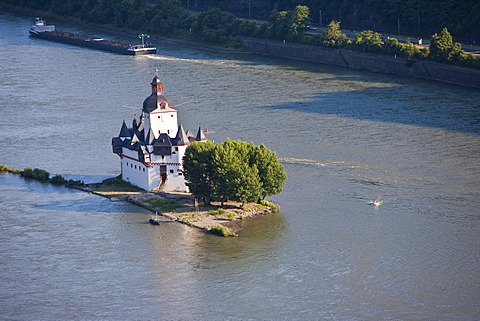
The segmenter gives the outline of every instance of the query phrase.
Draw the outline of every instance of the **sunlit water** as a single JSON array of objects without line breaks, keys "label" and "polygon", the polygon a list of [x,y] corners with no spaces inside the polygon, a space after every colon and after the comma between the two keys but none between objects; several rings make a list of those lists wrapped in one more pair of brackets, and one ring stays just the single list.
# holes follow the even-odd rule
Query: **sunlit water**
[{"label": "sunlit water", "polygon": [[[380,320],[475,320],[480,318],[480,92],[470,89],[436,83],[242,54],[232,54],[188,48],[155,40],[160,53],[146,57],[128,57],[28,38],[31,18],[0,13],[0,114],[0,162],[16,168],[37,167],[71,178],[94,182],[119,174],[119,158],[111,152],[111,137],[117,135],[124,119],[128,122],[140,112],[143,99],[148,95],[155,68],[159,68],[167,95],[177,104],[182,125],[194,132],[199,125],[209,128],[209,138],[217,142],[230,138],[262,143],[277,152],[289,175],[282,194],[271,198],[282,206],[282,213],[247,222],[239,237],[226,239],[204,234],[181,224],[169,223],[156,227],[145,224],[150,214],[142,208],[69,189],[28,181],[11,174],[0,175],[0,308],[2,319],[111,319],[245,320],[284,319]],[[97,31],[65,26],[70,30],[112,37]],[[384,200],[380,207],[368,205],[372,199]]]}]

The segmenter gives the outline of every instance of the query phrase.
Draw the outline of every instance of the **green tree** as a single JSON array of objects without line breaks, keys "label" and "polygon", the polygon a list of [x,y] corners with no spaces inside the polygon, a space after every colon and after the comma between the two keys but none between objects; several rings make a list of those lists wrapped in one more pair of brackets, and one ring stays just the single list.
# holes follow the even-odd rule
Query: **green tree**
[{"label": "green tree", "polygon": [[310,9],[306,6],[301,5],[297,5],[294,10],[290,13],[289,22],[289,40],[299,40],[303,38],[305,28],[311,22],[310,15]]},{"label": "green tree", "polygon": [[242,203],[259,201],[259,198],[281,193],[286,176],[284,169],[278,160],[276,153],[269,150],[264,145],[256,146],[251,143],[227,139],[224,143],[214,146],[212,142],[203,143],[195,142],[188,147],[183,160],[184,166],[184,174],[191,192],[197,197],[205,199],[207,203],[211,200],[219,200],[223,203],[228,200],[237,201]]},{"label": "green tree", "polygon": [[258,170],[258,173],[261,184],[261,192],[260,194],[263,200],[267,196],[275,195],[281,193],[285,181],[287,177],[283,165],[279,161],[275,152],[268,149],[263,144],[259,146],[254,146],[250,151],[251,157],[251,161]]},{"label": "green tree", "polygon": [[390,54],[399,54],[401,53],[402,45],[396,38],[390,37],[384,41],[384,45],[385,53]]},{"label": "green tree", "polygon": [[198,15],[196,22],[193,25],[192,30],[194,34],[204,41],[212,43],[225,44],[231,40],[231,37],[236,35],[240,21],[233,16],[232,14],[224,12],[217,8],[212,8]]},{"label": "green tree", "polygon": [[154,13],[152,17],[148,23],[148,31],[154,33],[165,36],[170,36],[174,35],[174,34],[182,29],[185,33],[190,27],[187,22],[189,21],[189,16],[183,8],[179,0],[164,0],[157,2],[152,11]]},{"label": "green tree", "polygon": [[415,59],[420,57],[420,49],[414,44],[412,44],[409,40],[408,42],[402,45],[401,47],[401,51],[407,62],[407,65],[410,66],[414,63]]},{"label": "green tree", "polygon": [[273,11],[269,18],[268,25],[266,29],[266,35],[268,38],[279,39],[286,39],[289,31],[288,16],[288,11],[283,11],[279,12],[277,11]]},{"label": "green tree", "polygon": [[435,33],[432,37],[429,48],[430,50],[429,58],[435,61],[444,62],[448,61],[449,54],[452,48],[453,44],[453,39],[447,28],[443,28],[440,34]]},{"label": "green tree", "polygon": [[[240,200],[238,197],[240,194],[243,199],[246,193],[245,190],[249,188],[249,181],[246,181],[244,177],[248,164],[248,150],[247,143],[239,141],[234,141],[227,139],[224,143],[218,144],[215,148],[213,156],[213,164],[215,173],[214,194],[223,203],[228,200]],[[247,174],[251,176],[251,172]]]},{"label": "green tree", "polygon": [[346,43],[347,38],[346,34],[341,31],[340,26],[340,22],[335,21],[331,21],[325,29],[323,33],[322,34],[322,40],[323,38],[322,44],[325,46],[333,47],[337,47],[341,46]]},{"label": "green tree", "polygon": [[355,45],[359,48],[363,50],[363,51],[378,52],[381,50],[382,46],[382,41],[378,32],[375,32],[371,30],[362,30],[362,31],[356,34],[356,38]]},{"label": "green tree", "polygon": [[455,63],[459,63],[466,59],[466,53],[462,50],[462,46],[460,43],[456,42],[452,45],[452,47],[449,53],[448,54],[448,58],[447,56],[448,61]]},{"label": "green tree", "polygon": [[211,140],[206,142],[195,142],[188,146],[183,158],[184,176],[186,180],[186,184],[192,193],[198,198],[202,198],[206,204],[210,203],[213,192],[213,169],[212,165],[213,153],[215,146]]}]

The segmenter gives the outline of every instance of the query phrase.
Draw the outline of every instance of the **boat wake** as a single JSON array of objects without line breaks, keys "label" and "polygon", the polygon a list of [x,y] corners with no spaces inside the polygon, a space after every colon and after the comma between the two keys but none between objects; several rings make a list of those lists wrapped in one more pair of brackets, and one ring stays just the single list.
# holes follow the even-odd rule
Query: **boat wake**
[{"label": "boat wake", "polygon": [[239,61],[231,60],[218,60],[212,59],[214,60],[205,59],[183,58],[174,57],[168,56],[163,56],[156,54],[158,55],[152,55],[144,56],[149,59],[161,61],[182,62],[200,64],[204,65],[217,66],[221,66],[236,67],[240,66],[240,62]]},{"label": "boat wake", "polygon": [[347,168],[351,169],[356,168],[367,168],[371,167],[367,164],[361,165],[363,164],[356,164],[338,160],[319,160],[309,159],[295,158],[288,157],[284,158],[279,158],[280,162],[288,164],[308,165],[315,166],[326,167],[330,166],[335,167]]}]

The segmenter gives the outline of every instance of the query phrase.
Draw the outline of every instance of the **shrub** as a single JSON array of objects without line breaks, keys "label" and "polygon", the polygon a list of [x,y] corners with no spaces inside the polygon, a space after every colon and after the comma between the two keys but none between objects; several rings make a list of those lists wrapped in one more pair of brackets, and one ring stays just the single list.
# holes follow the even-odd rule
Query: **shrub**
[{"label": "shrub", "polygon": [[234,212],[230,212],[227,216],[228,219],[230,220],[234,220],[236,215]]},{"label": "shrub", "polygon": [[13,174],[22,174],[22,171],[18,169],[13,168],[9,168],[7,169],[8,171],[9,172]]},{"label": "shrub", "polygon": [[217,210],[209,210],[208,213],[210,215],[215,215],[213,216],[224,214],[225,212],[226,211],[222,208],[218,208]]},{"label": "shrub", "polygon": [[34,178],[40,181],[44,181],[44,182],[49,180],[49,176],[50,176],[49,172],[46,171],[41,169],[35,168],[33,171],[33,178]]},{"label": "shrub", "polygon": [[265,200],[261,200],[260,203],[261,204],[265,206],[266,206],[270,207],[272,212],[277,213],[275,212],[279,212],[280,208],[280,206],[279,205],[269,201]]},{"label": "shrub", "polygon": [[232,232],[226,227],[218,224],[211,227],[210,231],[214,234],[225,237],[232,236],[237,236],[237,234]]},{"label": "shrub", "polygon": [[8,170],[8,166],[4,164],[0,164],[0,172],[4,172]]},{"label": "shrub", "polygon": [[21,173],[22,176],[26,178],[33,178],[33,169],[29,167],[25,168],[24,169]]},{"label": "shrub", "polygon": [[65,182],[65,186],[70,187],[81,187],[85,185],[83,181],[81,180],[77,180],[69,179],[69,180]]},{"label": "shrub", "polygon": [[52,184],[57,185],[61,185],[65,184],[66,180],[60,175],[56,175],[52,177],[50,181],[51,181]]}]

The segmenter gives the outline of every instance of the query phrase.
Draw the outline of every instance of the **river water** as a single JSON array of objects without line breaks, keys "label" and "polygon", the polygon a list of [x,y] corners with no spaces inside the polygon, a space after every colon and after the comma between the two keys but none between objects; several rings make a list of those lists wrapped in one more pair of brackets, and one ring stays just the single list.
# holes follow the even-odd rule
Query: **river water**
[{"label": "river water", "polygon": [[[238,238],[219,238],[174,222],[155,227],[146,223],[150,214],[142,208],[73,190],[25,180],[12,174],[0,174],[0,318],[6,320],[59,319],[160,320],[309,320],[478,320],[480,316],[480,91],[451,85],[244,54],[232,54],[191,48],[155,40],[159,54],[146,57],[128,57],[29,38],[27,33],[33,19],[0,12],[0,149],[0,162],[15,168],[36,167],[71,178],[94,182],[120,174],[119,158],[111,152],[111,137],[118,135],[123,119],[130,122],[150,92],[150,82],[157,67],[164,82],[166,94],[177,104],[182,125],[195,132],[199,125],[209,128],[209,138],[217,142],[230,138],[262,143],[277,152],[289,175],[282,193],[270,198],[281,205],[281,213],[246,222]],[[96,30],[62,24],[63,29],[123,40],[131,40]],[[384,202],[377,208],[368,204],[375,198]]]}]

